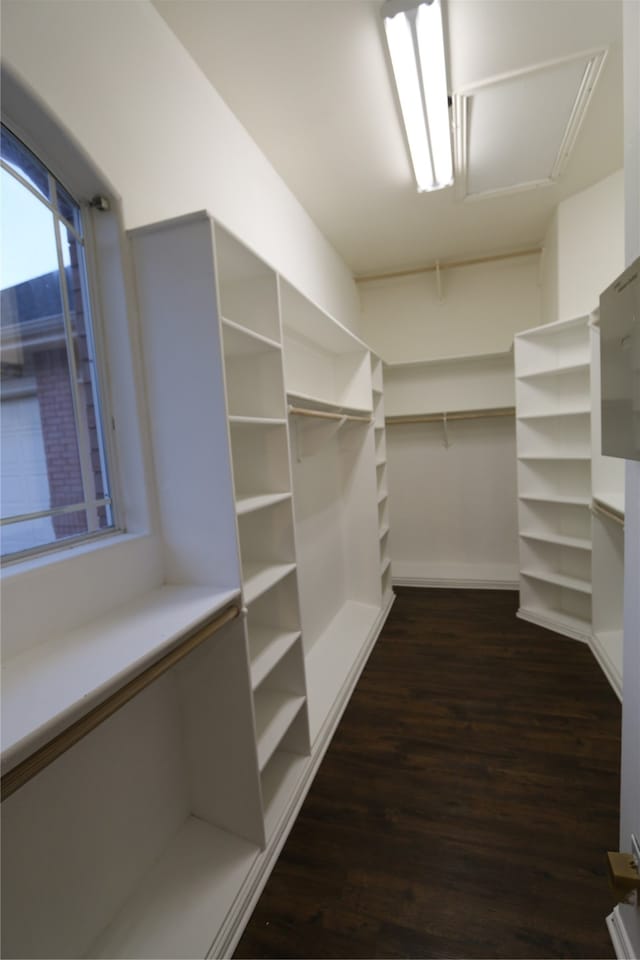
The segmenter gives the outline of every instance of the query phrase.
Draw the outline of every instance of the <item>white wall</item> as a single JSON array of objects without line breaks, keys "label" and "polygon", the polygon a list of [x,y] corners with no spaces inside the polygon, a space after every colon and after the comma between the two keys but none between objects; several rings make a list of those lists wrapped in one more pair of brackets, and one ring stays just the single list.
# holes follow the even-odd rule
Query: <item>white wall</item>
[{"label": "white wall", "polygon": [[599,295],[624,268],[624,176],[621,170],[562,202],[557,209],[557,261],[558,319],[564,320],[590,313],[598,305]]},{"label": "white wall", "polygon": [[[393,579],[397,582],[484,585],[514,585],[518,577],[515,432],[513,420],[475,420],[449,424],[450,447],[445,447],[441,425],[390,426],[387,435],[391,558]],[[434,274],[361,284],[362,334],[387,363],[507,351],[512,346],[514,332],[540,324],[539,257],[533,257],[454,269],[442,273],[443,300],[439,299]],[[390,383],[387,412],[425,412],[513,404],[512,377],[507,401],[494,381],[495,364],[413,368],[401,377],[387,370],[386,379]],[[421,391],[415,381],[418,375],[430,379]],[[420,410],[412,408],[422,396]]]},{"label": "white wall", "polygon": [[361,331],[374,350],[388,363],[468,354],[501,352],[510,348],[514,333],[541,323],[538,256],[446,270],[441,273],[443,299],[439,300],[435,275],[431,273],[390,280],[359,284],[362,308]]},{"label": "white wall", "polygon": [[[629,461],[626,466],[624,659],[623,670],[623,729],[620,850],[628,850],[631,831],[640,839],[640,592],[637,587],[640,582],[640,462]],[[630,263],[640,255],[640,4],[627,2],[624,7],[625,171],[625,246],[626,262]],[[625,925],[636,955],[640,957],[640,898],[637,905],[623,908]]]},{"label": "white wall", "polygon": [[447,447],[442,424],[421,424],[389,427],[387,433],[390,539],[393,581],[407,584],[451,586],[516,586],[518,576],[515,423],[509,418],[488,420],[457,421],[449,424]]},{"label": "white wall", "polygon": [[11,0],[3,5],[2,60],[20,80],[28,84],[82,146],[122,198],[127,229],[205,208],[315,302],[349,327],[358,326],[358,297],[349,271],[148,0],[93,0],[84,3],[73,0]]},{"label": "white wall", "polygon": [[545,324],[554,322],[558,320],[559,299],[558,252],[559,237],[558,232],[558,214],[556,209],[549,224],[543,243],[543,252],[541,258],[541,269],[540,273],[541,285],[541,323]]}]

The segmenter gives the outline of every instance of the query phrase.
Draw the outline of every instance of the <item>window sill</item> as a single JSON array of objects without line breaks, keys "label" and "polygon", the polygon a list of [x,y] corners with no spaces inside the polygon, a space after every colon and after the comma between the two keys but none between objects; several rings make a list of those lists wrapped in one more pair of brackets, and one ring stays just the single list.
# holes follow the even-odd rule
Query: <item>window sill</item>
[{"label": "window sill", "polygon": [[13,559],[9,556],[3,560],[0,569],[0,575],[3,581],[13,577],[17,577],[42,568],[63,563],[74,557],[86,555],[102,549],[139,539],[148,534],[136,533],[128,533],[121,530],[109,530],[100,535],[82,540],[77,540],[66,543],[62,541],[58,546],[44,548],[38,553],[23,556]]},{"label": "window sill", "polygon": [[221,590],[198,586],[162,586],[126,603],[98,619],[55,640],[37,645],[9,659],[3,667],[2,684],[2,773],[6,773],[176,647],[187,633],[205,622],[236,600],[240,603],[239,589]]}]

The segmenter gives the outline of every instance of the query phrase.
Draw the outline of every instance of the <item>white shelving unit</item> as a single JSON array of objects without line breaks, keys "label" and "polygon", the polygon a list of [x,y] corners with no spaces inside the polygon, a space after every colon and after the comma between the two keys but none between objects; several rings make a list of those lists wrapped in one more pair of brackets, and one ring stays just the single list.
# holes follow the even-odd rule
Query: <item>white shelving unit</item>
[{"label": "white shelving unit", "polygon": [[383,364],[379,357],[371,353],[371,371],[373,394],[373,409],[376,471],[376,488],[378,507],[378,530],[380,561],[381,590],[383,598],[392,596],[392,572],[389,541],[390,530],[387,479],[387,458],[383,372]]},{"label": "white shelving unit", "polygon": [[589,642],[592,622],[591,454],[590,331],[588,317],[546,325],[515,335],[515,361],[520,549],[520,616],[574,638]]},{"label": "white shelving unit", "polygon": [[[276,761],[277,753],[308,757],[310,748],[301,622],[297,594],[297,569],[279,307],[278,276],[223,228],[214,226],[219,315],[221,319],[226,395],[244,600],[247,608],[247,632],[258,763],[265,822],[262,842],[266,845],[268,824],[276,821],[281,810],[273,810],[279,798],[287,798],[275,780],[279,772],[286,779],[289,765]],[[283,581],[288,581],[289,603],[282,608]],[[271,767],[266,792],[263,786],[267,765]]]},{"label": "white shelving unit", "polygon": [[[151,668],[146,686],[32,779],[28,779],[4,801],[3,951],[7,956],[196,957],[231,955],[376,639],[392,601],[384,543],[388,539],[381,369],[362,342],[321,311],[203,212],[134,231],[132,239],[152,429],[165,583],[158,591],[69,637],[56,638],[4,668],[4,693],[14,706],[3,734],[3,774],[58,734],[73,736],[70,725]],[[219,631],[201,633],[215,615]],[[155,668],[170,655],[161,677]]]},{"label": "white shelving unit", "polygon": [[292,460],[297,549],[311,738],[314,745],[320,743],[345,706],[345,691],[363,666],[377,632],[381,609],[387,610],[393,597],[389,592],[383,599],[379,561],[377,461],[384,450],[384,439],[377,441],[373,417],[374,398],[369,351],[365,344],[308,302],[286,284],[281,285],[285,372],[292,429]]},{"label": "white shelving unit", "polygon": [[593,461],[592,471],[593,603],[593,628],[592,649],[618,697],[622,699],[624,547],[624,496],[625,484],[623,459],[602,456],[601,449],[600,345],[600,331],[597,323],[592,326],[592,439]]}]

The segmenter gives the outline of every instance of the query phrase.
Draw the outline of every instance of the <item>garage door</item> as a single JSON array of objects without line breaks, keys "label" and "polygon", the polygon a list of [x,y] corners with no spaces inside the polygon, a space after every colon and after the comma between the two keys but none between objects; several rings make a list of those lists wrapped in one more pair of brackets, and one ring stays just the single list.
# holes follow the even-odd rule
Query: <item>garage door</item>
[{"label": "garage door", "polygon": [[[1,408],[0,487],[2,518],[49,509],[50,505],[49,487],[38,400],[36,395],[3,400]],[[4,555],[47,543],[56,539],[50,517],[2,526],[2,551]]]}]

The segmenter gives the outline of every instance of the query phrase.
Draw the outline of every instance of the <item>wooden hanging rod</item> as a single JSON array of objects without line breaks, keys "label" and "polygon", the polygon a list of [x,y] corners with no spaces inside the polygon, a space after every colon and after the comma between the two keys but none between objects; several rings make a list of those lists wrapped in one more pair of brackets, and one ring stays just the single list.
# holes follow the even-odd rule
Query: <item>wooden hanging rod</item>
[{"label": "wooden hanging rod", "polygon": [[303,416],[342,421],[344,420],[369,423],[371,422],[371,417],[363,416],[358,416],[350,414],[344,414],[326,411],[320,411],[303,408],[290,405],[288,409],[292,415]]},{"label": "wooden hanging rod", "polygon": [[359,275],[354,278],[356,283],[364,283],[379,280],[393,279],[434,272],[439,276],[441,271],[456,268],[503,261],[517,258],[528,257],[542,253],[542,247],[527,249],[498,255],[484,256],[454,261],[437,262],[433,264],[422,267],[383,273]]},{"label": "wooden hanging rod", "polygon": [[593,498],[591,507],[593,512],[601,515],[613,521],[622,526],[624,526],[625,522],[624,513],[618,511],[609,505],[604,503],[596,498]]},{"label": "wooden hanging rod", "polygon": [[515,417],[515,407],[504,407],[463,411],[443,412],[424,414],[390,416],[385,419],[387,425],[440,422],[444,421],[485,419],[511,417]]},{"label": "wooden hanging rod", "polygon": [[188,633],[177,646],[155,663],[148,667],[101,703],[68,727],[1,777],[1,801],[5,800],[126,704],[148,686],[240,614],[240,607],[233,604],[205,624]]}]

